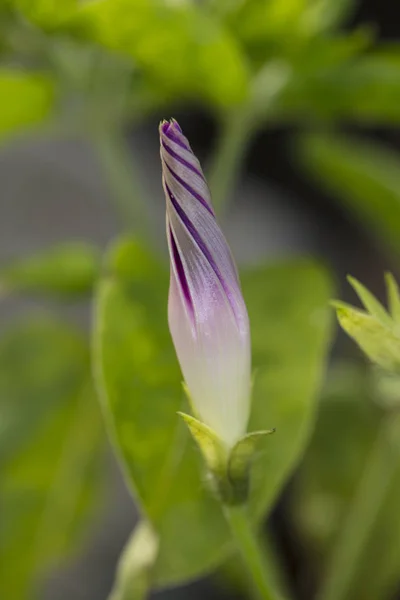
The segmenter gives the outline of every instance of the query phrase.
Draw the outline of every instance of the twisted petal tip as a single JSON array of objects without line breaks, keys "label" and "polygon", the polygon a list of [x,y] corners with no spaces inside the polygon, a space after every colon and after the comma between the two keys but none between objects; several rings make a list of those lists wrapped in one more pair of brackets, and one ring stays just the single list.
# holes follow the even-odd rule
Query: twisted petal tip
[{"label": "twisted petal tip", "polygon": [[175,132],[177,134],[182,134],[183,133],[181,128],[177,121],[175,119],[171,118],[169,121],[165,119],[161,120],[159,128],[160,134],[164,134],[167,135],[169,131],[171,133]]}]

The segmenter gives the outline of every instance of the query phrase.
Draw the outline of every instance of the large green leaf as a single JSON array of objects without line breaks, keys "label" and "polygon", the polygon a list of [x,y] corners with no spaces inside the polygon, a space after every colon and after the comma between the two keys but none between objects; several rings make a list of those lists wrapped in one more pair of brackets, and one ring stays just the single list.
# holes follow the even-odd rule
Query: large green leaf
[{"label": "large green leaf", "polygon": [[326,353],[330,337],[330,326],[331,320],[327,303],[332,291],[327,274],[316,264],[299,261],[289,264],[256,268],[242,273],[242,286],[251,321],[253,364],[256,370],[249,430],[257,430],[275,426],[276,433],[263,441],[265,452],[261,453],[253,468],[253,501],[257,512],[261,514],[271,507],[283,484],[301,456],[313,427],[316,408],[317,395],[324,372]]},{"label": "large green leaf", "polygon": [[244,61],[240,49],[232,36],[221,28],[220,24],[200,6],[190,3],[153,2],[141,0],[100,0],[84,4],[72,21],[72,25],[87,37],[130,56],[151,80],[157,80],[162,89],[193,97],[200,96],[219,104],[226,105],[237,103],[244,98],[247,88],[247,75]]},{"label": "large green leaf", "polygon": [[87,525],[88,518],[100,499],[101,463],[103,440],[100,416],[90,381],[89,356],[87,345],[81,336],[66,325],[38,316],[11,328],[0,339],[0,514],[0,596],[12,600],[22,600],[33,595],[38,577],[75,549]]},{"label": "large green leaf", "polygon": [[0,139],[11,134],[41,121],[49,114],[52,108],[54,99],[54,90],[52,81],[46,76],[38,73],[34,74],[28,74],[22,71],[19,71],[4,67],[0,69]]},{"label": "large green leaf", "polygon": [[[184,397],[181,387],[181,376],[168,330],[166,312],[168,277],[167,270],[135,242],[126,241],[116,246],[110,253],[109,268],[112,274],[103,281],[99,287],[95,325],[95,346],[94,361],[105,413],[116,450],[122,461],[128,484],[146,516],[156,525],[160,538],[160,550],[156,577],[160,584],[172,584],[197,575],[216,562],[220,558],[221,547],[227,540],[227,530],[216,501],[203,484],[201,460],[181,420],[176,413],[183,405]],[[210,547],[208,528],[209,524],[212,538]]]},{"label": "large green leaf", "polygon": [[58,245],[54,247],[40,252],[34,255],[14,261],[0,268],[0,287],[1,293],[17,292],[54,295],[61,298],[86,295],[91,291],[97,279],[100,268],[100,253],[96,248],[88,244],[73,242]]},{"label": "large green leaf", "polygon": [[[102,395],[103,406],[117,452],[121,458],[128,483],[147,517],[153,522],[160,537],[160,550],[154,573],[156,585],[172,585],[200,575],[216,566],[228,554],[230,538],[219,506],[204,482],[201,457],[176,413],[182,406],[181,378],[167,327],[167,272],[135,242],[123,242],[114,248],[108,261],[110,274],[99,287],[95,325],[95,364]],[[304,262],[274,267],[260,267],[244,274],[243,285],[253,327],[254,365],[266,367],[257,375],[251,426],[252,430],[277,426],[278,432],[267,441],[255,464],[253,486],[254,517],[260,517],[268,511],[303,450],[313,421],[316,393],[323,367],[328,338],[328,320],[326,308],[330,290],[326,275],[316,266]]]},{"label": "large green leaf", "polygon": [[389,242],[392,248],[398,251],[400,247],[400,159],[392,152],[380,146],[336,136],[319,134],[302,138],[297,148],[299,159],[313,178],[322,186],[331,192],[372,231],[377,233],[385,243]]}]

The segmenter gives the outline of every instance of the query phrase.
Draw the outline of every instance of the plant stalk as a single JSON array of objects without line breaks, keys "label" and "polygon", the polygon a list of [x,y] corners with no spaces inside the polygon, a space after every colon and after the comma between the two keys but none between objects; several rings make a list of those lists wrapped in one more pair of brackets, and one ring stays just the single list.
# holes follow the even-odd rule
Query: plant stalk
[{"label": "plant stalk", "polygon": [[122,132],[115,130],[101,130],[91,135],[91,139],[109,185],[111,194],[118,208],[123,228],[133,231],[140,237],[145,239],[150,232],[149,218],[145,208],[146,202],[146,196],[135,162],[133,155],[124,139]]},{"label": "plant stalk", "polygon": [[272,578],[263,551],[251,524],[245,506],[230,506],[224,505],[224,513],[237,547],[239,551],[257,597],[263,600],[280,600],[277,595],[271,582]]},{"label": "plant stalk", "polygon": [[352,598],[351,588],[360,563],[364,549],[368,543],[380,509],[385,499],[393,479],[398,463],[400,455],[400,413],[389,413],[383,419],[367,461],[357,489],[332,555],[326,576],[318,596],[318,600],[343,600]]},{"label": "plant stalk", "polygon": [[212,196],[214,206],[217,214],[223,213],[236,182],[237,182],[243,157],[247,149],[248,143],[251,137],[253,129],[251,122],[250,110],[248,106],[243,106],[241,110],[234,113],[225,118],[221,125],[221,131],[213,155],[208,173],[208,180]]}]

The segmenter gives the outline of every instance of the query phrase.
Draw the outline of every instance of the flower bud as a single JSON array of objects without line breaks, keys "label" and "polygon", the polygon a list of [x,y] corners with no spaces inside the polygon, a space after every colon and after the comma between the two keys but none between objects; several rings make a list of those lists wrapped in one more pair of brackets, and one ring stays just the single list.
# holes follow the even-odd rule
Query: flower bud
[{"label": "flower bud", "polygon": [[173,121],[160,124],[160,134],[163,183],[166,199],[166,225],[170,259],[170,283],[168,309],[169,327],[193,408],[198,418],[214,431],[225,446],[229,449],[245,434],[250,410],[251,367],[249,322],[246,308],[242,295],[237,270],[225,238],[216,220],[209,190],[199,163],[177,122]]}]

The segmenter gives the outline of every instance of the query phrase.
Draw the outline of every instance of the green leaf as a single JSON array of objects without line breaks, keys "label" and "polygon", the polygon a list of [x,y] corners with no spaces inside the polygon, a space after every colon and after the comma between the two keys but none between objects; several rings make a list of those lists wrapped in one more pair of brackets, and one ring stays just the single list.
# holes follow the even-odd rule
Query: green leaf
[{"label": "green leaf", "polygon": [[377,233],[385,243],[389,243],[392,249],[400,251],[400,160],[396,155],[383,147],[332,135],[313,135],[302,138],[297,148],[298,157],[313,179],[333,194],[340,201],[373,232]]},{"label": "green leaf", "polygon": [[27,127],[41,122],[50,112],[53,106],[54,100],[54,88],[53,83],[49,77],[39,73],[31,74],[4,67],[0,69],[0,139],[22,130]]},{"label": "green leaf", "polygon": [[157,80],[162,89],[193,98],[200,97],[224,106],[238,103],[245,97],[247,90],[247,75],[245,62],[240,49],[232,36],[221,28],[220,24],[200,6],[191,3],[147,2],[140,0],[100,0],[96,2],[85,3],[70,25],[80,30],[81,34],[106,46],[130,56],[150,80]]},{"label": "green leaf", "polygon": [[389,311],[395,323],[400,323],[400,297],[399,288],[395,279],[391,273],[385,273],[385,277],[388,299]]},{"label": "green leaf", "polygon": [[80,243],[65,243],[26,258],[18,260],[0,269],[0,286],[2,293],[19,292],[49,295],[54,295],[62,298],[67,297],[86,295],[91,291],[99,275],[100,267],[100,253],[96,248],[88,244]]},{"label": "green leaf", "polygon": [[[160,537],[160,549],[154,573],[156,586],[173,585],[201,575],[214,568],[227,556],[231,546],[230,538],[219,504],[208,488],[203,476],[203,459],[176,412],[185,407],[181,386],[181,377],[167,326],[167,301],[168,273],[136,242],[124,241],[112,249],[108,261],[109,276],[101,282],[98,293],[94,337],[94,361],[105,414],[116,450],[121,459],[128,484]],[[255,269],[243,275],[243,286],[253,328],[254,366],[264,366],[257,379],[249,430],[260,430],[272,425],[277,427],[277,434],[268,438],[254,462],[253,501],[259,519],[268,512],[303,450],[312,426],[317,391],[324,366],[324,356],[329,337],[327,302],[331,292],[326,275],[316,266],[305,263]]]},{"label": "green leaf", "polygon": [[251,321],[253,364],[256,369],[252,410],[248,431],[255,431],[272,427],[277,430],[273,435],[260,440],[264,450],[255,459],[252,470],[252,501],[256,512],[261,516],[270,510],[286,480],[300,459],[313,428],[318,393],[325,367],[325,354],[329,345],[332,323],[327,306],[327,299],[332,291],[329,277],[318,265],[301,261],[290,264],[258,268],[242,274],[242,286]]},{"label": "green leaf", "polygon": [[154,576],[158,585],[169,585],[198,576],[220,560],[222,548],[227,545],[228,532],[217,501],[203,483],[203,461],[186,427],[176,412],[185,407],[180,372],[167,325],[167,309],[168,271],[136,241],[122,240],[111,249],[107,263],[110,275],[100,283],[98,292],[94,336],[94,364],[106,419],[116,451],[121,459],[129,488],[141,506],[143,512],[153,524],[160,538],[160,549]]},{"label": "green leaf", "polygon": [[393,319],[396,323],[400,323],[400,295],[398,286],[396,281],[391,273],[385,273],[385,278],[387,290],[389,311]]},{"label": "green leaf", "polygon": [[88,348],[83,338],[64,324],[38,316],[11,328],[0,339],[0,510],[2,517],[0,527],[0,596],[12,600],[18,600],[33,595],[39,579],[52,566],[57,566],[61,560],[75,552],[94,509],[100,500],[103,448],[103,435],[100,416],[90,381]]},{"label": "green leaf", "polygon": [[354,308],[342,302],[335,302],[336,311],[338,320],[341,326],[346,332],[357,344],[372,362],[386,370],[400,373],[400,338],[393,329],[383,324],[374,317],[360,310]]},{"label": "green leaf", "polygon": [[350,284],[358,295],[366,310],[372,316],[386,326],[391,327],[393,323],[392,319],[386,310],[370,291],[360,282],[349,275],[347,279]]}]

